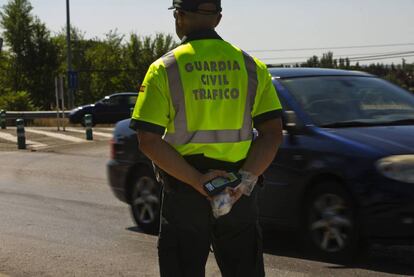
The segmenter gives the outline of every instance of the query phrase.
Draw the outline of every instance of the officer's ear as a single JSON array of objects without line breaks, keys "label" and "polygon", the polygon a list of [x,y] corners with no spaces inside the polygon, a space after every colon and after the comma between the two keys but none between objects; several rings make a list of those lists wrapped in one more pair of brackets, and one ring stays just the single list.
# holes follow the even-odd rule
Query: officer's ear
[{"label": "officer's ear", "polygon": [[176,10],[174,16],[175,14],[176,23],[181,27],[183,23],[183,18],[185,14],[184,12],[180,10]]},{"label": "officer's ear", "polygon": [[217,17],[216,23],[214,27],[217,27],[221,21],[222,17],[222,15],[220,12]]}]

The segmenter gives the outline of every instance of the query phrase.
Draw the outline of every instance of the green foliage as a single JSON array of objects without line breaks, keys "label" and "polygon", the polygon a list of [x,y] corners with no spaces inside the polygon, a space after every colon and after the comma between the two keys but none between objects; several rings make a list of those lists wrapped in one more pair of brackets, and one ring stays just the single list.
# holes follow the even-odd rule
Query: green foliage
[{"label": "green foliage", "polygon": [[[137,91],[137,87],[140,85],[150,64],[177,45],[173,40],[172,35],[157,34],[153,37],[149,36],[141,37],[136,34],[131,34],[127,40],[124,35],[120,34],[115,30],[107,33],[104,39],[95,38],[91,39],[85,39],[83,34],[78,28],[72,28],[71,32],[72,40],[72,59],[73,67],[78,73],[78,87],[75,93],[75,104],[78,105],[94,102],[109,94],[126,91]],[[63,31],[54,38],[61,50],[59,58],[60,62],[60,71],[63,75],[66,70],[66,33],[63,29]]]},{"label": "green foliage", "polygon": [[12,54],[13,74],[13,85],[12,89],[17,91],[25,86],[26,81],[22,73],[24,64],[27,63],[28,57],[28,46],[30,43],[31,25],[33,18],[31,15],[32,7],[29,1],[25,0],[14,0],[5,5],[2,12],[0,12],[0,26],[5,30],[3,34],[6,43],[10,48]]},{"label": "green foliage", "polygon": [[0,53],[0,95],[6,91],[6,89],[11,88],[12,86],[12,59],[9,54],[9,53],[5,52],[1,52],[3,53]]},{"label": "green foliage", "polygon": [[31,94],[35,104],[46,109],[50,109],[50,103],[54,101],[55,94],[54,91],[54,78],[57,73],[59,65],[57,57],[58,57],[59,50],[57,46],[51,38],[50,34],[45,25],[36,19],[33,24],[32,42],[29,48],[29,55],[31,58],[30,62],[25,67],[25,71],[28,80],[27,89]]},{"label": "green foliage", "polygon": [[[32,14],[33,9],[29,0],[9,0],[0,13],[0,26],[4,30],[3,34],[7,50],[0,54],[0,93],[4,94],[8,91],[13,91],[17,96],[19,91],[27,91],[35,106],[45,109],[49,109],[55,101],[55,76],[67,74],[67,55],[66,34],[65,30],[53,37],[45,24]],[[84,33],[79,29],[71,28],[72,65],[74,70],[78,72],[78,87],[75,93],[75,101],[78,105],[93,102],[109,94],[124,91],[136,91],[139,84],[143,79],[150,64],[158,58],[176,46],[171,35],[157,34],[153,37],[141,37],[135,34],[131,34],[128,40],[116,31],[110,31],[104,39],[85,39]]]},{"label": "green foliage", "polygon": [[321,59],[320,60],[320,67],[325,68],[329,68],[334,67],[334,63],[333,54],[332,52],[327,52],[329,53],[324,53]]},{"label": "green foliage", "polygon": [[150,64],[167,52],[175,47],[172,36],[168,35],[158,34],[153,37],[141,37],[136,34],[131,34],[128,41],[125,41],[125,37],[115,31],[110,31],[103,40],[97,39],[89,40],[87,44],[83,41],[78,41],[73,43],[73,47],[78,55],[73,57],[74,68],[79,72],[79,87],[76,93],[76,103],[81,104],[93,102],[109,94],[125,91],[137,91],[137,88],[142,81]]},{"label": "green foliage", "polygon": [[[28,110],[38,108],[48,110],[55,103],[55,76],[67,74],[67,56],[66,33],[64,29],[58,35],[52,35],[45,24],[32,14],[33,9],[29,0],[9,0],[0,12],[0,26],[3,31],[2,36],[5,40],[5,46],[0,54],[0,105],[7,105],[8,109],[17,109]],[[75,92],[75,104],[79,105],[94,102],[108,94],[125,91],[136,91],[143,79],[150,64],[169,51],[177,46],[172,36],[158,33],[153,36],[140,36],[134,33],[127,36],[120,34],[116,31],[109,31],[104,39],[98,38],[86,39],[84,33],[76,28],[71,28],[72,68],[78,72],[78,87]],[[337,68],[366,71],[396,83],[414,92],[414,64],[407,64],[404,60],[402,65],[394,66],[379,64],[374,64],[367,66],[351,65],[349,58],[334,59],[333,52],[327,52],[321,57],[313,56],[305,63],[297,66]]]},{"label": "green foliage", "polygon": [[35,104],[47,110],[54,98],[54,84],[53,80],[59,65],[57,59],[59,50],[53,40],[51,39],[50,32],[42,22],[31,14],[32,10],[32,6],[28,0],[11,0],[4,6],[4,10],[0,14],[0,25],[4,30],[3,34],[5,41],[9,48],[10,55],[9,66],[10,77],[11,83],[9,89],[16,92],[22,90],[29,92]]},{"label": "green foliage", "polygon": [[319,63],[319,58],[316,56],[312,56],[312,57],[308,59],[306,63],[302,64],[303,67],[319,67],[320,61]]},{"label": "green foliage", "polygon": [[320,60],[317,56],[310,57],[305,63],[297,66],[304,67],[311,67],[334,68],[341,69],[362,71],[367,72],[380,77],[398,85],[414,93],[414,64],[407,64],[403,58],[402,65],[395,66],[394,64],[390,65],[379,64],[371,64],[367,66],[362,66],[358,63],[351,65],[349,58],[334,59],[332,51],[324,54]]},{"label": "green foliage", "polygon": [[0,109],[2,109],[8,111],[29,111],[36,110],[35,106],[32,102],[28,93],[29,92],[23,91],[14,92],[8,91],[10,92],[5,92],[1,94],[0,95]]}]

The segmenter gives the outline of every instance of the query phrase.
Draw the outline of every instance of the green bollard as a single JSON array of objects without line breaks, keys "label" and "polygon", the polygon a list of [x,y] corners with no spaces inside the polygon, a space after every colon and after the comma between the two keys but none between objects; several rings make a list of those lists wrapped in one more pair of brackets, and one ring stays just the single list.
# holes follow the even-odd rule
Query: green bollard
[{"label": "green bollard", "polygon": [[1,129],[6,129],[6,111],[4,110],[0,110],[0,123]]},{"label": "green bollard", "polygon": [[92,120],[92,115],[90,114],[86,114],[84,117],[84,121],[86,132],[86,139],[89,140],[93,140]]},{"label": "green bollard", "polygon": [[18,119],[16,120],[17,132],[17,139],[18,149],[26,149],[26,141],[24,125],[24,120],[22,119]]}]

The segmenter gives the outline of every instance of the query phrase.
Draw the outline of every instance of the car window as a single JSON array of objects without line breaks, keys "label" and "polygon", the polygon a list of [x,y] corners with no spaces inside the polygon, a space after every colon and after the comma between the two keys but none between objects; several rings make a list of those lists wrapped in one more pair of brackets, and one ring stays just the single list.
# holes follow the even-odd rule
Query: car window
[{"label": "car window", "polygon": [[116,106],[121,104],[122,100],[120,96],[112,96],[104,103],[110,106]]},{"label": "car window", "polygon": [[283,84],[317,125],[323,125],[341,122],[357,121],[373,123],[384,123],[396,120],[414,119],[414,96],[408,92],[398,87],[378,78],[345,76],[329,77],[314,77],[298,78],[282,80]]},{"label": "car window", "polygon": [[109,96],[106,96],[106,97],[102,99],[99,101],[98,100],[99,103],[108,104],[110,100]]},{"label": "car window", "polygon": [[128,99],[128,105],[131,106],[135,106],[137,100],[137,96],[129,96]]}]

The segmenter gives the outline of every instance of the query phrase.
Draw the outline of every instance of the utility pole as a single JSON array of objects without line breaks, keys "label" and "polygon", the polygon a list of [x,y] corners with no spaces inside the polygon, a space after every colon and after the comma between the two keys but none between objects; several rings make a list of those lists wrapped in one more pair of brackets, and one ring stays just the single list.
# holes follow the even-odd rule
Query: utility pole
[{"label": "utility pole", "polygon": [[[72,68],[72,61],[71,40],[71,35],[70,14],[70,5],[69,0],[66,0],[67,30],[67,61],[68,73],[67,80],[71,79],[69,77],[72,73],[73,69]],[[74,106],[74,90],[68,83],[68,96],[69,108],[73,108]]]}]

